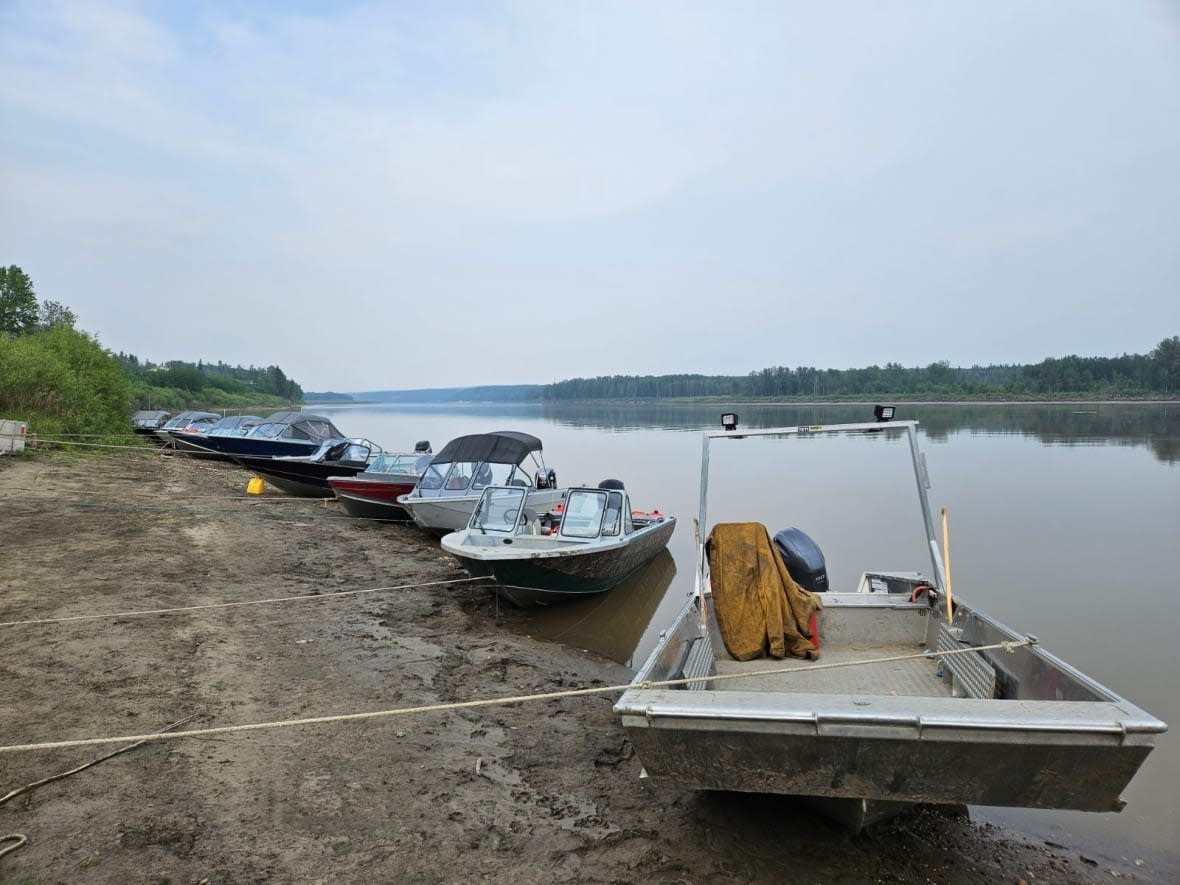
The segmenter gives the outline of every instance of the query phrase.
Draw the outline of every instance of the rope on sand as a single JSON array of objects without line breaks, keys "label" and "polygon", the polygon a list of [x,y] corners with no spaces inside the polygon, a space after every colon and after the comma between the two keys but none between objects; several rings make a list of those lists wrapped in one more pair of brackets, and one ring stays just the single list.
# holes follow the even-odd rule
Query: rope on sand
[{"label": "rope on sand", "polygon": [[[333,715],[139,735],[103,737],[0,746],[0,754],[139,741],[148,742],[199,737],[311,725],[352,722],[409,715],[506,705],[518,703],[553,700],[626,691],[631,688],[646,689],[681,686],[696,682],[719,682],[727,679],[756,677],[789,673],[811,673],[826,670],[930,658],[925,652],[859,661],[850,661],[772,669],[748,673],[727,674],[625,684],[418,706],[349,714]],[[938,658],[998,649],[1010,653],[1020,647],[1035,645],[1035,639],[1028,637],[1022,640],[1000,642],[992,645],[962,648],[938,653]]]},{"label": "rope on sand", "polygon": [[[110,752],[70,770],[47,777],[12,790],[0,798],[0,806],[15,798],[43,786],[69,777],[117,756],[126,753],[143,745],[144,741],[138,741]],[[0,844],[11,841],[16,843],[0,850],[0,858],[26,844],[28,840],[25,834],[16,833],[0,837]],[[172,731],[195,718],[195,714],[177,721],[165,727],[160,733]]]},{"label": "rope on sand", "polygon": [[342,597],[486,580],[489,577],[467,577],[414,584],[406,584],[329,593],[316,593],[252,600],[205,604],[190,606],[126,611],[122,612],[0,622],[0,628],[34,625],[125,618],[247,606],[311,600],[334,600]]},{"label": "rope on sand", "polygon": [[[191,508],[119,503],[113,502],[89,502],[74,500],[43,498],[31,498],[0,496],[0,501],[10,501],[17,504],[74,507],[83,509],[106,510],[140,511],[162,513],[176,513],[186,515],[205,515],[209,514],[260,517],[281,522],[286,517],[280,517],[270,513],[255,513],[250,510],[242,510],[207,508]],[[385,519],[373,517],[358,517],[345,514],[332,515],[290,514],[290,519],[307,520],[344,520],[367,521],[395,524],[409,524],[410,520]],[[331,500],[329,499],[297,499],[302,500]],[[249,499],[236,499],[254,503]]]},{"label": "rope on sand", "polygon": [[0,845],[6,842],[14,841],[14,844],[4,847],[0,847],[0,858],[16,850],[26,844],[28,840],[24,834],[14,833],[0,837]]},{"label": "rope on sand", "polygon": [[35,447],[46,446],[62,446],[66,445],[82,447],[132,450],[149,454],[155,454],[166,450],[148,443],[141,445],[124,445],[89,443],[63,439],[49,438],[37,435],[32,438]]}]

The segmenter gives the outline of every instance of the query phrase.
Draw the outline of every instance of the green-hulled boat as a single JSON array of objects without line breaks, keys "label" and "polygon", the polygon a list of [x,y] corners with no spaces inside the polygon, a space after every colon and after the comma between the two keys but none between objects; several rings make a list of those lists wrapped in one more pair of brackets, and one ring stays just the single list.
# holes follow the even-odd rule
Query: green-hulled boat
[{"label": "green-hulled boat", "polygon": [[529,504],[541,500],[534,491],[519,487],[493,486],[485,490],[465,529],[446,535],[441,542],[444,550],[456,556],[472,576],[493,578],[497,595],[524,608],[608,591],[665,549],[677,520],[656,512],[632,511],[628,494],[617,481],[606,481],[603,488],[571,488],[565,492],[564,503],[542,513]]}]

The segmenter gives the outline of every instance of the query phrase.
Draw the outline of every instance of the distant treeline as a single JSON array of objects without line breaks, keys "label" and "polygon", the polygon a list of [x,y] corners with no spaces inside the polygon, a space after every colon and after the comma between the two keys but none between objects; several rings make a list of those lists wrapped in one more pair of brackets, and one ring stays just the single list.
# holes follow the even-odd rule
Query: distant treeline
[{"label": "distant treeline", "polygon": [[195,364],[178,360],[156,363],[140,360],[137,356],[120,352],[115,356],[131,380],[136,408],[146,408],[150,397],[152,406],[159,408],[173,408],[183,406],[279,405],[302,402],[304,396],[300,385],[289,378],[278,365],[260,368],[199,361]]},{"label": "distant treeline", "polygon": [[1109,357],[1068,357],[1046,359],[1037,364],[952,367],[947,360],[909,369],[897,363],[853,369],[790,368],[779,366],[753,371],[744,376],[711,375],[611,376],[572,379],[542,386],[538,396],[547,401],[595,399],[654,399],[700,397],[756,398],[848,398],[857,397],[1006,398],[1180,396],[1180,337],[1165,338],[1150,354]]},{"label": "distant treeline", "polygon": [[521,402],[540,399],[541,385],[488,385],[473,387],[369,391],[350,393],[326,392],[309,392],[304,395],[305,401],[322,403],[349,402],[418,404],[433,403],[485,403]]}]

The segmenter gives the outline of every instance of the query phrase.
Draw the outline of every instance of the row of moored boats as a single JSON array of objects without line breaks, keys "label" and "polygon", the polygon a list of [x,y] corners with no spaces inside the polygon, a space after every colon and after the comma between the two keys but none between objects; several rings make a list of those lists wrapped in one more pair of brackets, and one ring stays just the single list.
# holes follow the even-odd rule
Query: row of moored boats
[{"label": "row of moored boats", "polygon": [[326,416],[286,410],[267,416],[222,416],[208,412],[186,412],[171,418],[162,412],[138,412],[133,419],[134,429],[161,444],[198,458],[236,462],[279,490],[301,497],[335,497],[349,514],[362,518],[412,522],[436,536],[473,576],[491,579],[498,595],[523,607],[599,593],[614,587],[665,548],[677,521],[660,513],[633,510],[623,482],[609,478],[595,487],[558,487],[556,472],[545,464],[541,440],[525,432],[503,431],[466,435],[450,441],[436,455],[428,441],[417,442],[412,452],[388,452],[368,439],[346,437]]}]

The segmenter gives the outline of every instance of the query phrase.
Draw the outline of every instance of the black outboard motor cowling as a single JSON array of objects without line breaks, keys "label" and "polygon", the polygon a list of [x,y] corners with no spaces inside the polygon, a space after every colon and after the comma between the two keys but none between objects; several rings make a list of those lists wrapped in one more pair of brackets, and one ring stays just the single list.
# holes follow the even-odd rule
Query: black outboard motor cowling
[{"label": "black outboard motor cowling", "polygon": [[557,488],[557,478],[554,468],[550,468],[544,473],[537,471],[535,475],[534,484],[537,489],[553,489]]},{"label": "black outboard motor cowling", "polygon": [[812,592],[826,592],[829,588],[828,578],[824,556],[817,544],[805,533],[797,528],[792,527],[779,531],[772,540],[791,576],[799,585]]}]

